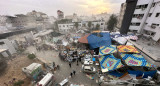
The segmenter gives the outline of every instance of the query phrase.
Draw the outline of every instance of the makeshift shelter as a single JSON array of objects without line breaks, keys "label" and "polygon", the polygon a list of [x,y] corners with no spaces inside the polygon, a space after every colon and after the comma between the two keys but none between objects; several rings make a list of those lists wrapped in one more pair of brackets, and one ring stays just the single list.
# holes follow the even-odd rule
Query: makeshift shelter
[{"label": "makeshift shelter", "polygon": [[153,77],[156,73],[157,71],[156,70],[150,71],[145,71],[145,72],[137,70],[128,70],[128,73],[131,74],[136,75],[136,77],[147,78],[149,77],[147,76]]},{"label": "makeshift shelter", "polygon": [[88,34],[78,39],[79,42],[82,43],[88,43],[88,39],[86,38],[91,34]]},{"label": "makeshift shelter", "polygon": [[108,46],[104,46],[100,47],[99,51],[99,55],[104,55],[111,54],[117,52],[116,45],[110,45]]},{"label": "makeshift shelter", "polygon": [[149,67],[154,67],[154,65],[147,62],[141,54],[124,54],[120,53],[120,55],[125,62],[128,66],[136,66]]},{"label": "makeshift shelter", "polygon": [[127,35],[123,35],[118,32],[114,32],[110,33],[112,40],[113,40],[120,44],[125,44],[126,43],[128,39],[133,40],[138,40],[138,37],[137,36],[133,34]]},{"label": "makeshift shelter", "polygon": [[107,46],[111,45],[111,41],[110,34],[108,33],[93,33],[87,37],[89,45],[90,45],[90,49],[99,48],[97,47],[103,46]]},{"label": "makeshift shelter", "polygon": [[120,44],[124,45],[127,41],[128,40],[124,37],[120,37],[116,38],[112,38],[113,40]]},{"label": "makeshift shelter", "polygon": [[109,54],[111,55],[101,56],[100,55],[99,60],[101,67],[102,70],[106,69],[109,70],[104,72],[113,71],[124,66],[121,62],[121,60],[114,57],[113,54]]},{"label": "makeshift shelter", "polygon": [[111,37],[113,40],[118,38],[121,37],[125,38],[126,39],[134,40],[138,40],[138,37],[136,35],[132,34],[127,35],[123,35],[117,32],[113,33],[111,33]]},{"label": "makeshift shelter", "polygon": [[138,51],[134,46],[130,45],[120,45],[118,46],[117,47],[117,48],[119,52],[128,53],[140,53]]}]

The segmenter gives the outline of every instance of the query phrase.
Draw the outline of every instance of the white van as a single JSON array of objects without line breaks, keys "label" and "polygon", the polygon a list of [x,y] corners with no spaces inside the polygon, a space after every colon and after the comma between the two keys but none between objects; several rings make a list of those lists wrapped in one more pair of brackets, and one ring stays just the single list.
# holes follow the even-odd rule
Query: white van
[{"label": "white van", "polygon": [[54,83],[52,83],[56,80],[55,79],[52,73],[48,73],[35,85],[38,86],[53,86]]}]

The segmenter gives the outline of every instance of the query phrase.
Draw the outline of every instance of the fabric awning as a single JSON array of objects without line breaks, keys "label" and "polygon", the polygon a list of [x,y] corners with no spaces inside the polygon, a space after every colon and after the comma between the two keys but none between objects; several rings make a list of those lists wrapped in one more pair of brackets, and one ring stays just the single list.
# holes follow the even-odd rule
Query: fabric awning
[{"label": "fabric awning", "polygon": [[124,66],[121,62],[121,60],[114,57],[113,54],[109,54],[111,55],[101,56],[100,55],[99,60],[101,67],[102,70],[107,70],[108,69],[107,73],[109,71],[110,71],[120,68]]},{"label": "fabric awning", "polygon": [[118,46],[117,47],[117,48],[119,52],[128,53],[140,53],[138,51],[134,46],[130,45],[120,45]]},{"label": "fabric awning", "polygon": [[99,55],[103,55],[112,54],[116,52],[117,52],[116,45],[111,45],[107,46],[104,46],[100,47],[99,51]]},{"label": "fabric awning", "polygon": [[120,53],[120,54],[122,58],[128,66],[138,66],[149,67],[153,67],[156,66],[152,64],[147,62],[141,54],[124,54]]},{"label": "fabric awning", "polygon": [[111,38],[109,33],[93,33],[87,37],[89,45],[90,45],[90,49],[98,48],[102,46],[107,46],[111,45]]},{"label": "fabric awning", "polygon": [[91,34],[88,34],[78,39],[79,42],[82,43],[88,43],[88,39],[86,38]]}]

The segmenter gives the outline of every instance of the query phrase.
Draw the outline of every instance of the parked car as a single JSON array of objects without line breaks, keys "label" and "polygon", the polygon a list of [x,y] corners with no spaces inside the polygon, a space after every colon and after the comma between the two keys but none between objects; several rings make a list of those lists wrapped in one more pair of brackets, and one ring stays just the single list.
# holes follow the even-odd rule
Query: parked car
[{"label": "parked car", "polygon": [[82,71],[88,73],[96,73],[96,69],[94,67],[87,65],[82,65]]},{"label": "parked car", "polygon": [[89,61],[87,62],[91,61],[92,56],[90,55],[86,55],[83,59],[83,64],[85,61]]},{"label": "parked car", "polygon": [[93,63],[93,61],[87,61],[85,60],[83,64],[86,65],[92,65]]}]

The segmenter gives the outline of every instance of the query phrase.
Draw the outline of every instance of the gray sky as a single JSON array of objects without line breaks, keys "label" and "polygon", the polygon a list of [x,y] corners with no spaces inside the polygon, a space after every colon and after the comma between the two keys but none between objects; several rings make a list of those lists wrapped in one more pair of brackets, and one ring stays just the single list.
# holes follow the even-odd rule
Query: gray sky
[{"label": "gray sky", "polygon": [[0,15],[7,15],[22,14],[20,13],[25,14],[33,10],[40,11],[45,13],[49,15],[49,16],[53,16],[57,17],[57,13],[56,12],[57,10],[61,10],[63,11],[65,15],[70,15],[74,13],[77,13],[79,15],[87,15],[96,14],[104,12],[113,13],[119,13],[121,3],[125,2],[125,0],[0,0]]}]

